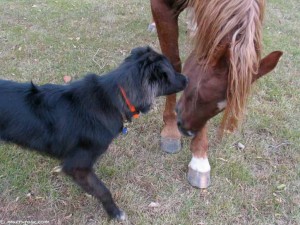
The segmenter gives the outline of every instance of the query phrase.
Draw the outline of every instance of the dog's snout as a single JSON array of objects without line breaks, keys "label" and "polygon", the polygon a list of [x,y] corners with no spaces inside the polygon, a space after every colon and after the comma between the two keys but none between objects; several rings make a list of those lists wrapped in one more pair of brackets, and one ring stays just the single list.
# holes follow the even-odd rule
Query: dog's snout
[{"label": "dog's snout", "polygon": [[182,84],[183,88],[186,88],[189,82],[189,81],[188,77],[182,74],[178,73],[179,76]]},{"label": "dog's snout", "polygon": [[189,81],[188,77],[185,76],[184,82],[184,86],[187,87],[187,86],[189,82]]}]

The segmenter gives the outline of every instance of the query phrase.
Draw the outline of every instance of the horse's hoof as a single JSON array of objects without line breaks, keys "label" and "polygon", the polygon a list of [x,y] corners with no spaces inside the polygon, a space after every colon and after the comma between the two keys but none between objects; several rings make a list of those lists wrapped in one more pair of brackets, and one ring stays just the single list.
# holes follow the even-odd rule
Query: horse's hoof
[{"label": "horse's hoof", "polygon": [[181,143],[180,139],[165,138],[161,137],[161,149],[166,152],[169,153],[173,154],[174,153],[178,153],[181,149]]},{"label": "horse's hoof", "polygon": [[119,221],[125,221],[126,219],[126,215],[121,209],[120,211],[115,217],[116,220]]},{"label": "horse's hoof", "polygon": [[190,184],[195,187],[203,189],[208,187],[209,185],[210,187],[210,171],[206,172],[200,172],[196,171],[189,167],[187,177]]}]

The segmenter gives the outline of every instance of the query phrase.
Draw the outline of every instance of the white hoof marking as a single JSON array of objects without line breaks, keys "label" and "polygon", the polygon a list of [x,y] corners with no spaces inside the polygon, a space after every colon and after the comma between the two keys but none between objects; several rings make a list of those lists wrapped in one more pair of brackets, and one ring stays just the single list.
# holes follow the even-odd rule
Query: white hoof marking
[{"label": "white hoof marking", "polygon": [[192,159],[189,164],[189,167],[195,171],[204,173],[210,171],[211,169],[209,162],[207,158],[197,158],[193,156]]}]

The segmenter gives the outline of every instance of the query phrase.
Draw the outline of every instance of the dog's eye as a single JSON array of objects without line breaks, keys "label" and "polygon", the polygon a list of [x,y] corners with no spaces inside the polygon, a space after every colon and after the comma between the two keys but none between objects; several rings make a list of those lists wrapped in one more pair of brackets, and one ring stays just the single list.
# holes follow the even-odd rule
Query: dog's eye
[{"label": "dog's eye", "polygon": [[164,82],[167,82],[168,80],[168,76],[166,72],[162,72],[160,75],[160,79]]},{"label": "dog's eye", "polygon": [[150,78],[150,82],[164,82],[162,83],[168,82],[168,78],[167,73],[158,71],[154,73],[153,73]]},{"label": "dog's eye", "polygon": [[169,77],[167,72],[163,72],[161,75],[161,80],[162,78],[163,82],[169,82]]},{"label": "dog's eye", "polygon": [[168,75],[166,72],[164,72],[160,74],[160,79],[162,83],[166,84],[170,83]]}]

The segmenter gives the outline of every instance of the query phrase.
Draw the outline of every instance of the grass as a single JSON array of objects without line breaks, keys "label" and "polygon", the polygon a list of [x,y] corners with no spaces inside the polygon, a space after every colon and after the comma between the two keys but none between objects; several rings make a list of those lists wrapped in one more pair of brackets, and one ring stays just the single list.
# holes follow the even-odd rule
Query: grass
[{"label": "grass", "polygon": [[[189,150],[190,139],[183,139],[183,150],[175,155],[164,154],[159,148],[159,135],[162,123],[163,98],[158,99],[155,109],[129,126],[129,134],[116,139],[108,152],[95,167],[97,172],[110,189],[119,206],[127,212],[129,219],[124,224],[294,224],[300,224],[300,88],[299,72],[300,68],[300,18],[298,1],[268,0],[264,33],[264,54],[281,49],[285,54],[275,71],[260,80],[256,85],[253,96],[249,102],[247,117],[240,131],[225,138],[219,145],[214,141],[219,117],[210,121],[210,160],[212,168],[212,185],[209,189],[202,191],[192,188],[186,181],[187,166],[191,157]],[[50,0],[46,1],[34,0],[1,0],[0,5],[0,52],[1,78],[23,82],[32,80],[38,84],[49,83],[63,83],[63,75],[70,75],[76,80],[88,72],[105,73],[118,65],[134,46],[148,45],[160,49],[156,34],[151,34],[146,31],[147,26],[151,19],[149,2],[140,0],[121,1],[99,0]],[[93,199],[87,196],[65,176],[54,174],[50,172],[59,162],[28,151],[23,151],[20,147],[3,143],[0,147],[0,221],[17,220],[47,220],[51,224],[118,224],[113,221],[108,221],[102,207]],[[184,60],[189,49],[186,41],[184,15],[181,16],[180,49]],[[239,141],[247,147],[243,150],[237,150],[234,146]],[[156,208],[147,207],[152,202],[157,202],[161,205]]]}]

